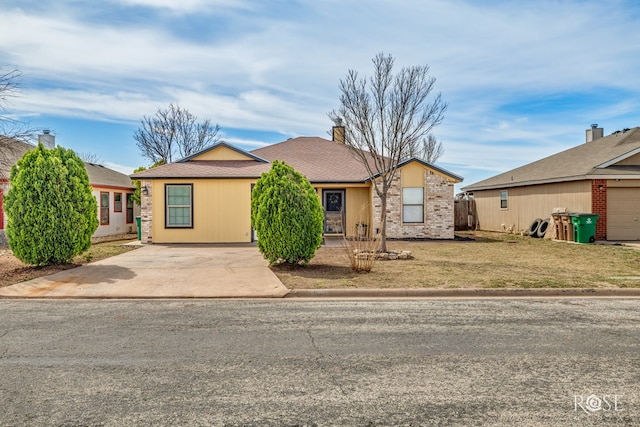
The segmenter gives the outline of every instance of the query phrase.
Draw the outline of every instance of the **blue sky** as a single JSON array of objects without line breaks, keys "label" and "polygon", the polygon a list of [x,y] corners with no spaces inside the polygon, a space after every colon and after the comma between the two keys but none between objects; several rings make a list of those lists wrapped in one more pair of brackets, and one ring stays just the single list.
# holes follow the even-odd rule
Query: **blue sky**
[{"label": "blue sky", "polygon": [[368,76],[372,71],[371,59],[381,50],[396,57],[396,67],[429,64],[437,89],[449,105],[443,123],[433,131],[446,149],[438,165],[466,178],[463,186],[582,143],[589,124],[598,123],[608,134],[622,128],[640,126],[640,4],[635,0],[536,0],[441,0],[317,0],[313,1],[185,0],[104,0],[99,2],[71,0],[0,0],[3,27],[0,39],[0,68],[18,67],[23,73],[20,96],[9,103],[11,117],[53,130],[59,144],[80,152],[96,153],[106,165],[127,173],[149,162],[140,156],[132,136],[142,117],[175,103],[221,126],[223,140],[250,149],[298,136],[326,136],[332,124],[326,114],[338,106],[338,84],[350,68]]}]

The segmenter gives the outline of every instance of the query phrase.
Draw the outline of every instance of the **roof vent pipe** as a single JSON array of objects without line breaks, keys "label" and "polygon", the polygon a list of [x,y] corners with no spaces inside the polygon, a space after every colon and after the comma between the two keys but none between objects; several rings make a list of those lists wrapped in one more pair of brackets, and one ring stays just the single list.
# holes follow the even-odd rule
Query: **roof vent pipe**
[{"label": "roof vent pipe", "polygon": [[603,128],[599,128],[597,124],[591,124],[591,128],[586,130],[586,143],[594,141],[603,137],[604,136],[604,132]]}]

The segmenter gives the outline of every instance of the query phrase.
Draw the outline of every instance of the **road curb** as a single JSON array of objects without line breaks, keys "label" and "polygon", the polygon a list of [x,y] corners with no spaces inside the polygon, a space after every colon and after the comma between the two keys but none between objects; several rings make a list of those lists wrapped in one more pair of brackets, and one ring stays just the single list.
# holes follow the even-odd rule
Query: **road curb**
[{"label": "road curb", "polygon": [[640,297],[640,288],[590,289],[576,288],[554,289],[525,289],[521,288],[509,289],[481,289],[477,288],[465,289],[411,289],[407,288],[397,289],[357,289],[292,289],[283,298],[472,298],[521,297]]}]

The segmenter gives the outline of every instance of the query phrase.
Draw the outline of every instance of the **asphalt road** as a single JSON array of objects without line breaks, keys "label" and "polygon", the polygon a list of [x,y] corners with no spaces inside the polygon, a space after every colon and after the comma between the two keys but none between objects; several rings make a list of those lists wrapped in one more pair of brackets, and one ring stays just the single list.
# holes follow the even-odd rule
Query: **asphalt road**
[{"label": "asphalt road", "polygon": [[640,425],[640,299],[546,299],[310,301],[290,300],[66,301],[0,300],[0,425],[105,425],[110,426],[155,425],[349,426],[406,425],[523,425]]}]

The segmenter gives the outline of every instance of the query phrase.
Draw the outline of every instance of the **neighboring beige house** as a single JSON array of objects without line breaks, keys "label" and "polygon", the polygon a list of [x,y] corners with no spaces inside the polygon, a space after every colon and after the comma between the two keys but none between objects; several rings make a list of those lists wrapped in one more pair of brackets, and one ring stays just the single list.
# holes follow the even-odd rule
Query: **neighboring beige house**
[{"label": "neighboring beige house", "polygon": [[599,214],[596,230],[596,240],[640,240],[640,128],[625,129],[604,137],[603,129],[593,124],[586,132],[586,143],[559,153],[462,188],[465,192],[473,194],[476,205],[478,229],[500,231],[513,226],[518,230],[526,230],[536,218],[548,218],[555,208],[565,208],[569,212]]},{"label": "neighboring beige house", "polygon": [[[357,224],[366,224],[367,235],[375,231],[379,223],[380,203],[366,169],[340,140],[342,133],[334,128],[334,141],[316,137],[299,137],[248,152],[226,143],[220,143],[201,152],[176,162],[134,174],[131,178],[142,181],[142,242],[147,243],[212,243],[251,242],[257,238],[251,227],[251,189],[261,174],[270,170],[272,160],[283,161],[307,177],[317,192],[325,213],[324,236],[355,236],[364,229]],[[417,159],[409,159],[399,165],[399,172],[388,197],[387,234],[388,238],[417,238],[454,239],[454,184],[462,181],[461,177],[436,166]]]},{"label": "neighboring beige house", "polygon": [[[92,188],[92,192],[98,203],[98,210],[97,214],[100,225],[91,238],[95,241],[113,239],[137,232],[135,221],[135,216],[139,214],[139,207],[133,203],[132,196],[135,188],[130,178],[126,175],[100,165],[85,163],[85,168],[89,178],[89,182]],[[3,198],[10,186],[9,178],[11,166],[17,162],[26,152],[34,148],[34,145],[19,141],[5,138],[2,142],[2,154],[0,158],[0,233],[4,239],[4,230],[7,218],[3,208]],[[55,147],[55,136],[45,132],[39,139],[46,147],[51,148]]]}]

